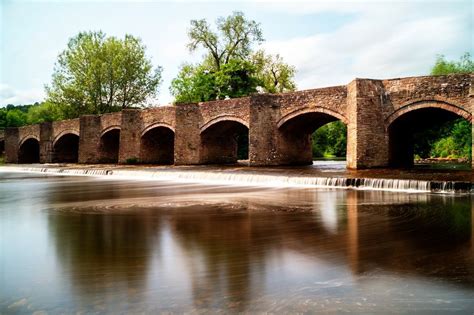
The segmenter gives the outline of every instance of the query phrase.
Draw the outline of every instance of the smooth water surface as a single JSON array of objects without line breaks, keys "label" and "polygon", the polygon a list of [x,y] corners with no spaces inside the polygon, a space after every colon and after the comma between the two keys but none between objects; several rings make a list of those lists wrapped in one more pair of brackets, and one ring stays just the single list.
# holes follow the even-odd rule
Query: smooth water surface
[{"label": "smooth water surface", "polygon": [[184,313],[345,313],[415,313],[432,314],[461,313],[472,314],[474,310],[474,248],[473,205],[470,195],[407,194],[393,192],[216,186],[150,181],[122,181],[89,177],[62,177],[14,173],[0,173],[0,314],[30,314],[38,310],[50,313]]}]

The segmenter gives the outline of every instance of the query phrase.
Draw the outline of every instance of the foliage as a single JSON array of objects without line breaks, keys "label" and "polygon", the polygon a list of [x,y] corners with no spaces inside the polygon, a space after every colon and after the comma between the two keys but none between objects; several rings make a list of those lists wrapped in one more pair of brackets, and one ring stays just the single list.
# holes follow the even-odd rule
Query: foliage
[{"label": "foliage", "polygon": [[43,122],[60,120],[65,118],[61,109],[56,105],[46,102],[41,103],[37,103],[30,105],[21,105],[17,106],[9,105],[4,108],[0,108],[0,129],[4,129],[8,127],[18,127],[29,124],[34,124]]},{"label": "foliage", "polygon": [[266,55],[263,50],[259,50],[252,56],[252,60],[256,68],[257,77],[262,87],[266,92],[273,93],[281,93],[287,91],[293,91],[296,89],[296,85],[293,80],[296,71],[295,67],[289,65],[284,62],[280,55]]},{"label": "foliage", "polygon": [[136,157],[130,157],[132,158],[127,158],[125,162],[127,163],[125,164],[129,164],[132,165],[137,164],[139,163],[139,159]]},{"label": "foliage", "polygon": [[[472,141],[472,128],[470,123],[461,118],[456,120],[447,122],[440,126],[436,126],[418,133],[414,135],[415,144],[414,151],[415,155],[424,158],[432,157],[464,158],[471,159]],[[431,70],[431,75],[445,75],[455,73],[474,73],[474,64],[470,55],[467,51],[458,61],[447,61],[443,55],[438,56],[434,65]]]},{"label": "foliage", "polygon": [[191,21],[191,27],[188,33],[189,41],[188,47],[192,53],[199,48],[204,49],[205,53],[201,62],[195,65],[185,63],[181,68],[177,76],[171,83],[170,91],[177,103],[197,102],[246,96],[259,90],[272,93],[290,91],[296,88],[293,78],[295,73],[295,68],[287,65],[280,56],[266,55],[263,50],[253,52],[253,45],[263,42],[262,32],[259,24],[255,21],[246,19],[243,13],[236,12],[225,18],[219,18],[216,23],[217,31],[213,31],[205,19]]},{"label": "foliage", "polygon": [[431,72],[432,75],[444,75],[458,73],[474,73],[474,63],[469,52],[467,52],[463,55],[462,55],[459,61],[447,61],[444,55],[438,55],[434,66],[432,67]]},{"label": "foliage", "polygon": [[71,118],[84,114],[97,114],[114,111],[134,105],[141,104],[151,97],[155,96],[161,79],[161,67],[157,67],[153,71],[151,61],[145,57],[145,48],[140,39],[127,34],[123,40],[115,37],[108,37],[102,32],[82,32],[70,39],[67,47],[59,56],[53,73],[51,85],[46,87],[49,103],[57,105],[61,107],[66,117]]},{"label": "foliage", "polygon": [[344,123],[340,121],[336,121],[327,124],[321,127],[314,132],[312,136],[312,145],[313,157],[346,157],[347,133],[347,129]]},{"label": "foliage", "polygon": [[208,23],[205,19],[197,20],[191,20],[191,27],[188,34],[190,40],[188,47],[192,53],[200,47],[205,49],[208,52],[206,57],[210,60],[214,70],[219,71],[222,65],[229,63],[231,59],[238,59],[245,60],[251,53],[253,44],[263,42],[263,38],[260,24],[252,20],[247,20],[242,12],[235,12],[226,18],[222,17],[218,18],[216,24],[218,32],[213,31]]}]

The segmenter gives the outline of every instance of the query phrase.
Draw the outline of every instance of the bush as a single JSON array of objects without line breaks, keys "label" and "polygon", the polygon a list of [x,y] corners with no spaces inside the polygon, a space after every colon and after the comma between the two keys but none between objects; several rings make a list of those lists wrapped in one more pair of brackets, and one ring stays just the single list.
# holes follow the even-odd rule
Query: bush
[{"label": "bush", "polygon": [[139,160],[137,157],[132,157],[127,159],[126,160],[126,164],[132,164],[130,165],[137,164],[138,164]]}]

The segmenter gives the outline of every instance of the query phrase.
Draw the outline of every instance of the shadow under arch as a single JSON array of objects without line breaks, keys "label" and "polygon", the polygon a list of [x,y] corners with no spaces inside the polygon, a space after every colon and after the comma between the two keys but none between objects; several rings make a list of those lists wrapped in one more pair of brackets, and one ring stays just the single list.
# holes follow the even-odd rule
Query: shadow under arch
[{"label": "shadow under arch", "polygon": [[39,140],[35,137],[30,136],[32,137],[27,137],[25,138],[20,142],[18,156],[18,163],[39,163],[40,161],[40,147]]},{"label": "shadow under arch", "polygon": [[410,167],[414,165],[415,134],[422,131],[435,126],[440,126],[445,123],[451,121],[461,118],[472,124],[472,115],[460,107],[446,102],[433,100],[427,101],[419,101],[405,105],[386,118],[385,123],[388,136],[389,146],[389,167]]},{"label": "shadow under arch", "polygon": [[248,142],[249,128],[247,123],[238,117],[228,116],[221,116],[210,121],[201,127],[201,163],[206,164],[234,164],[240,159],[246,160],[248,157]]},{"label": "shadow under arch", "polygon": [[100,139],[99,151],[100,159],[100,163],[118,163],[119,150],[120,144],[120,126],[112,126],[102,131]]},{"label": "shadow under arch", "polygon": [[58,163],[62,162],[69,163],[78,163],[79,143],[79,135],[77,132],[69,131],[65,131],[58,135],[53,142],[53,162]]},{"label": "shadow under arch", "polygon": [[287,165],[310,165],[313,163],[312,140],[312,134],[321,127],[327,124],[338,120],[347,125],[347,121],[346,117],[336,112],[323,108],[317,108],[309,109],[305,108],[288,114],[281,118],[277,124],[279,132],[280,146],[282,148],[283,160]]},{"label": "shadow under arch", "polygon": [[158,164],[163,164],[168,165],[174,163],[174,141],[175,133],[173,128],[167,124],[155,123],[143,130],[140,140],[140,153],[139,160],[141,163]]}]

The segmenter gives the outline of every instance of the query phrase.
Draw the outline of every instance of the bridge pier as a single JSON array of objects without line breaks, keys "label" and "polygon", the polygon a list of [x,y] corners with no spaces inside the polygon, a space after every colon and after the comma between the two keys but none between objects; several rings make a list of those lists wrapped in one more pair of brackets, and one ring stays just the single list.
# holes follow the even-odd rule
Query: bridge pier
[{"label": "bridge pier", "polygon": [[177,104],[176,109],[175,145],[174,160],[176,165],[195,165],[201,163],[201,149],[200,128],[201,114],[198,104]]},{"label": "bridge pier", "polygon": [[18,163],[19,161],[18,157],[19,153],[19,144],[20,140],[19,135],[19,129],[16,127],[10,127],[12,128],[7,128],[5,131],[5,162],[8,163]]},{"label": "bridge pier", "polygon": [[285,164],[281,157],[281,148],[277,125],[278,118],[280,114],[280,105],[278,101],[278,96],[269,94],[255,94],[251,96],[249,131],[249,164],[252,166],[268,166]]},{"label": "bridge pier", "polygon": [[80,133],[79,146],[78,163],[87,164],[100,163],[100,158],[99,149],[101,129],[101,117],[94,115],[84,115],[80,117]]},{"label": "bridge pier", "polygon": [[49,163],[53,162],[53,157],[54,151],[52,145],[52,136],[53,130],[52,123],[50,122],[44,122],[40,124],[40,163]]},{"label": "bridge pier", "polygon": [[141,130],[140,126],[142,126],[141,115],[141,111],[137,109],[122,109],[121,125],[120,138],[119,159],[119,163],[124,164],[129,163],[132,161],[139,161],[140,152]]},{"label": "bridge pier", "polygon": [[347,167],[351,169],[356,169],[386,167],[388,166],[388,134],[385,128],[382,108],[384,95],[384,89],[381,80],[356,79],[347,85],[347,110],[348,116],[347,137]]}]

